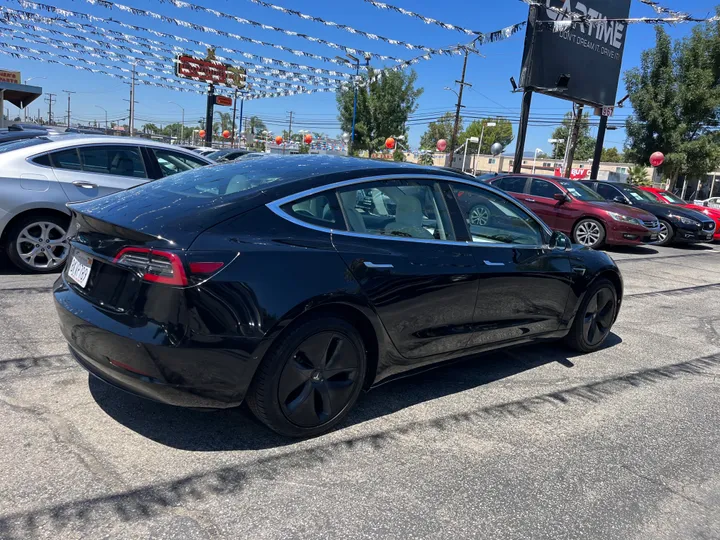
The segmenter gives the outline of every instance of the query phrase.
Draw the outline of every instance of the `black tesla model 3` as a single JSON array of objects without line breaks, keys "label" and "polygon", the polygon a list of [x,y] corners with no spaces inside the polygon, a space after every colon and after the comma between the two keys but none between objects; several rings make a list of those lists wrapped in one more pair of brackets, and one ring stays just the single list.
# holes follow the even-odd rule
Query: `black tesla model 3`
[{"label": "black tesla model 3", "polygon": [[[362,390],[417,368],[487,350],[539,340],[565,338],[570,346],[587,353],[601,346],[618,314],[623,286],[619,269],[605,253],[574,247],[563,233],[554,233],[521,204],[500,191],[464,175],[435,168],[338,157],[292,156],[281,159],[264,158],[190,171],[72,207],[70,262],[53,288],[62,331],[76,360],[92,374],[124,390],[169,404],[222,409],[246,401],[257,417],[274,430],[289,436],[313,436],[341,422]],[[480,200],[491,212],[482,225],[470,223],[469,212]]]}]

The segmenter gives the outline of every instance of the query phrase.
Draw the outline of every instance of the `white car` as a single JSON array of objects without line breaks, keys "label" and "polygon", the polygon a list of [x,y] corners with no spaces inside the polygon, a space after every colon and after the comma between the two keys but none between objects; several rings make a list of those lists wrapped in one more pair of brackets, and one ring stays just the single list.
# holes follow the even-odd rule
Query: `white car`
[{"label": "white car", "polygon": [[694,200],[693,203],[697,205],[711,208],[720,209],[720,197],[713,197],[703,200]]},{"label": "white car", "polygon": [[69,249],[66,233],[71,216],[65,204],[95,198],[184,171],[212,164],[212,160],[188,150],[139,138],[64,134],[43,136],[0,144],[0,246],[4,247],[10,260],[20,269],[27,272],[45,273],[59,270],[64,265]]}]

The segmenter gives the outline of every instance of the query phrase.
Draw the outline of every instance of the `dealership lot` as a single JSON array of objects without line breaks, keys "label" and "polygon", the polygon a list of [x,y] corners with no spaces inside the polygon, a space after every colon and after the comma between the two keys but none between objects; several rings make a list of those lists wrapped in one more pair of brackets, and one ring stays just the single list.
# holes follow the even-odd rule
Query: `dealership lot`
[{"label": "dealership lot", "polygon": [[50,291],[55,276],[20,276],[5,262],[0,267],[0,538],[205,538],[474,537],[497,538],[716,538],[720,536],[720,291],[720,247],[692,246],[681,248],[638,248],[611,251],[624,274],[625,303],[605,349],[583,357],[556,345],[526,347],[475,358],[386,385],[363,396],[342,429],[313,440],[298,442],[275,436],[243,410],[208,413],[177,409],[136,399],[91,378],[71,359],[58,328]]}]

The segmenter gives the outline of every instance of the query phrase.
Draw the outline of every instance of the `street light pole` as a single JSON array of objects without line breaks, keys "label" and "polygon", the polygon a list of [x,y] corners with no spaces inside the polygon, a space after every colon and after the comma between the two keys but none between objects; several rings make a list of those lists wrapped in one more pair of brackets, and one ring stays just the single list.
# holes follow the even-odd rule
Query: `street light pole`
[{"label": "street light pole", "polygon": [[71,99],[71,94],[76,93],[75,91],[71,91],[63,90],[63,92],[67,93],[68,97],[67,114],[67,125],[68,129],[70,127],[71,115],[71,105],[70,107]]},{"label": "street light pole", "polygon": [[536,168],[536,163],[538,152],[543,152],[543,150],[538,148],[536,148],[534,154],[534,159],[532,171],[532,174],[535,174]]},{"label": "street light pole", "polygon": [[169,101],[168,103],[173,104],[181,108],[182,114],[182,123],[180,131],[180,134],[179,141],[181,145],[184,139],[184,108],[177,103],[173,101]]},{"label": "street light pole", "polygon": [[108,127],[108,115],[107,111],[104,107],[98,106],[96,104],[96,107],[101,109],[104,111],[105,115],[105,128],[107,131]]},{"label": "street light pole", "polygon": [[484,131],[485,127],[494,127],[498,124],[495,122],[486,122],[488,123],[483,122],[482,127],[481,134],[479,142],[478,149],[474,170],[474,174],[477,174],[477,163],[480,155],[484,137]]}]

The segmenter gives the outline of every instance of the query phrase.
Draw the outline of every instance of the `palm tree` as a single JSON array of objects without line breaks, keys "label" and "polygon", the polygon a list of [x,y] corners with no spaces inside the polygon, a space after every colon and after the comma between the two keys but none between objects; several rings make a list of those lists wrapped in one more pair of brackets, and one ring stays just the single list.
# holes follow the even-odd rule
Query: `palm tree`
[{"label": "palm tree", "polygon": [[629,169],[628,174],[628,180],[631,184],[636,185],[645,185],[649,183],[647,179],[646,168],[641,165],[634,165]]},{"label": "palm tree", "polygon": [[142,129],[143,133],[150,134],[156,134],[159,130],[158,126],[153,123],[147,123],[143,125],[141,129]]},{"label": "palm tree", "polygon": [[257,116],[251,116],[248,122],[249,127],[252,134],[258,134],[267,129],[265,123]]}]

